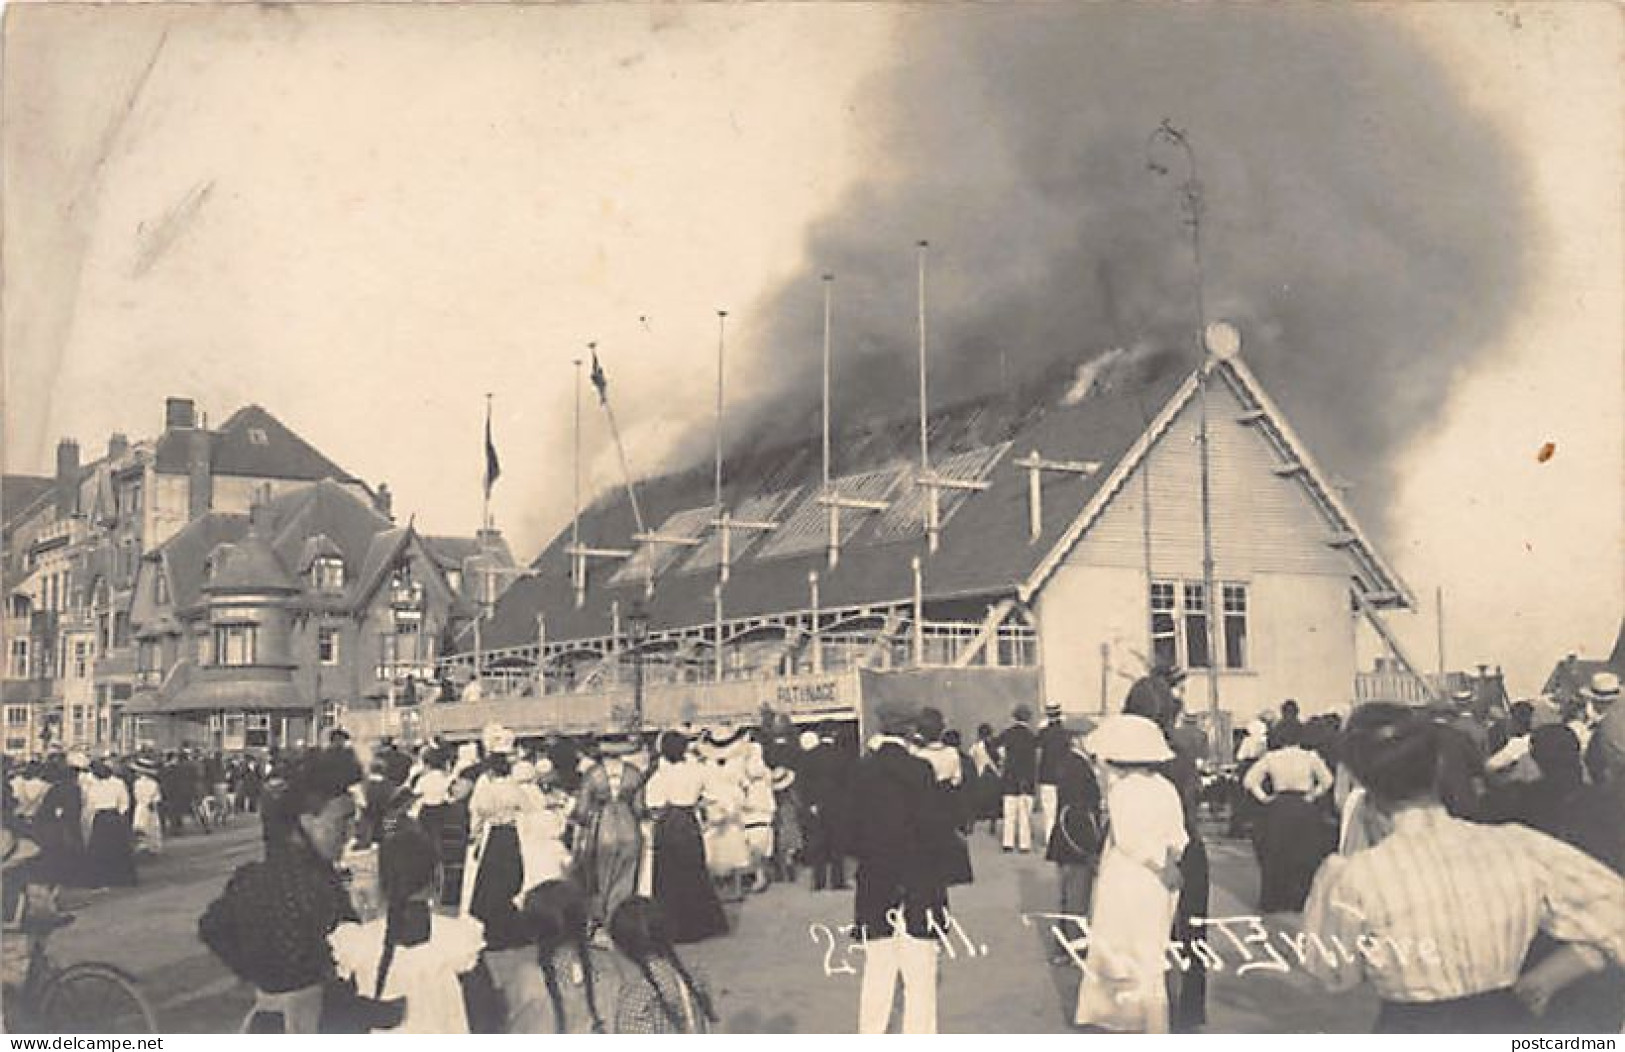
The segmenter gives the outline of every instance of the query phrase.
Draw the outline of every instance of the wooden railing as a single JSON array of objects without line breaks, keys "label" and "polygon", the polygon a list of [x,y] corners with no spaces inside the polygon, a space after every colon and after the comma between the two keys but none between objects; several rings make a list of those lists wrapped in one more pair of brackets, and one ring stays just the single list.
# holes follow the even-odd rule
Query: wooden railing
[{"label": "wooden railing", "polygon": [[[629,686],[606,691],[532,696],[485,696],[479,699],[387,709],[353,710],[344,715],[344,726],[361,740],[387,736],[422,739],[438,735],[448,738],[477,738],[487,724],[501,724],[522,736],[549,733],[590,733],[627,726],[632,720],[636,697]],[[643,695],[643,727],[650,729],[755,721],[766,708],[799,719],[855,716],[859,706],[859,674],[854,670],[818,675],[647,686]]]}]

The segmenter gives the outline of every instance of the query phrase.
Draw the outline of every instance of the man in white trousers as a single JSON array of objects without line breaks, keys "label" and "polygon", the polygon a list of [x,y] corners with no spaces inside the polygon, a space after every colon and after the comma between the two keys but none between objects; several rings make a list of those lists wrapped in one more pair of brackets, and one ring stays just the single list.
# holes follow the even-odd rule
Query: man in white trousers
[{"label": "man in white trousers", "polygon": [[1036,783],[1038,751],[1038,738],[1031,726],[1032,712],[1026,704],[1016,706],[1012,714],[1014,723],[995,739],[1001,756],[1003,812],[1002,846],[1005,852],[1018,851],[1029,854],[1032,849],[1032,813]]},{"label": "man in white trousers", "polygon": [[859,1033],[886,1033],[897,984],[902,983],[902,1033],[911,1034],[937,1033],[936,993],[938,965],[937,931],[947,930],[947,888],[928,839],[938,824],[930,820],[935,776],[929,763],[912,755],[909,740],[915,714],[906,706],[882,701],[875,713],[880,730],[853,775],[852,795],[864,805],[855,809],[851,830],[853,855],[858,859],[854,921],[865,947],[859,1010]]},{"label": "man in white trousers", "polygon": [[1042,843],[1047,847],[1056,819],[1058,807],[1057,790],[1061,771],[1070,752],[1072,736],[1063,723],[1063,710],[1059,703],[1053,701],[1046,703],[1044,713],[1047,722],[1038,734],[1037,799],[1039,810],[1039,832]]}]

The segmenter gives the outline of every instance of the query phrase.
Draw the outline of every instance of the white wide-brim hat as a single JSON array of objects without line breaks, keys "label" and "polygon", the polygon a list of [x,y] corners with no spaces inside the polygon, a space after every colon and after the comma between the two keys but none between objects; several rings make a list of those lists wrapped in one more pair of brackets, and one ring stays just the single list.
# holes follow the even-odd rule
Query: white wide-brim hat
[{"label": "white wide-brim hat", "polygon": [[1105,718],[1086,740],[1085,746],[1091,754],[1106,762],[1129,764],[1153,764],[1166,762],[1175,758],[1160,728],[1148,718],[1130,715],[1116,715]]},{"label": "white wide-brim hat", "polygon": [[1586,686],[1582,688],[1581,693],[1592,701],[1607,704],[1618,701],[1621,691],[1621,682],[1619,676],[1611,672],[1602,671],[1594,674]]}]

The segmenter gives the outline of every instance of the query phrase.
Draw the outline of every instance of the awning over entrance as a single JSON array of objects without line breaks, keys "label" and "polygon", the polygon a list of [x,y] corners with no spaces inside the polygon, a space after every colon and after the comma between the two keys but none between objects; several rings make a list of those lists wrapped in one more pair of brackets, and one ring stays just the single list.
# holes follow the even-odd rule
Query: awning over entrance
[{"label": "awning over entrance", "polygon": [[156,710],[168,714],[205,711],[289,711],[310,712],[313,703],[301,695],[291,682],[275,680],[194,680]]}]

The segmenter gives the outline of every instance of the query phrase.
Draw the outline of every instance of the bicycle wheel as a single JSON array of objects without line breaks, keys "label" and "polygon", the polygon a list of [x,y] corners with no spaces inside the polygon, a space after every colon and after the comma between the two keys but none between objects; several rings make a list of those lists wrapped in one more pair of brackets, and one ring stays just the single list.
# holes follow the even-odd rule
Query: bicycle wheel
[{"label": "bicycle wheel", "polygon": [[122,1034],[158,1033],[156,1015],[133,979],[121,970],[110,965],[88,962],[69,966],[49,979],[38,997],[39,1018],[45,1032],[70,1034],[89,1033]]}]

